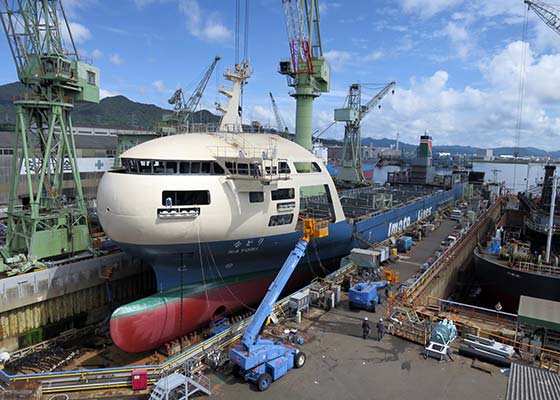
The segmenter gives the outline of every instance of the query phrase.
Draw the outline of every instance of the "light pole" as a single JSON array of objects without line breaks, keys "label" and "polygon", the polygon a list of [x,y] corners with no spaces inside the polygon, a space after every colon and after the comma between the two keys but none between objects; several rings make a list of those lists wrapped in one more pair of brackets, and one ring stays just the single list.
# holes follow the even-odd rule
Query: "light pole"
[{"label": "light pole", "polygon": [[548,231],[546,251],[546,263],[550,263],[550,258],[551,244],[554,228],[554,217],[556,197],[557,186],[558,178],[555,173],[551,178],[553,182],[552,183],[552,189],[550,209],[549,219],[548,226]]}]

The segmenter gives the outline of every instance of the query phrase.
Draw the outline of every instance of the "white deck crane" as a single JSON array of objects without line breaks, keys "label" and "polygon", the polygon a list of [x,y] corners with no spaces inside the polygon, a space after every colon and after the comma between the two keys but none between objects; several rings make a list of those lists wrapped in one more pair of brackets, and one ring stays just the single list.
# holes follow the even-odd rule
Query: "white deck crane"
[{"label": "white deck crane", "polygon": [[394,92],[395,82],[390,82],[365,105],[361,105],[361,91],[362,85],[356,83],[349,86],[349,91],[344,108],[336,109],[334,117],[335,121],[346,122],[345,129],[343,156],[343,162],[338,175],[338,180],[349,183],[356,184],[365,184],[367,179],[363,176],[362,165],[361,142],[361,134],[360,132],[361,122],[366,116],[383,98],[390,91]]},{"label": "white deck crane", "polygon": [[274,114],[276,123],[276,127],[279,134],[283,136],[284,136],[289,132],[288,128],[283,119],[279,111],[278,107],[274,98],[271,92],[269,92],[269,96],[270,96]]}]

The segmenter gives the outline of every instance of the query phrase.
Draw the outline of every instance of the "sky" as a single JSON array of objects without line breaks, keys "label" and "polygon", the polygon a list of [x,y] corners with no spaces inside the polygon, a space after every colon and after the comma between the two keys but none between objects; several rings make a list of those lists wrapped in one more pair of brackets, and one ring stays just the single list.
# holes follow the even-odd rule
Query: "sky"
[{"label": "sky", "polygon": [[[394,80],[397,84],[394,95],[389,95],[362,122],[362,137],[394,138],[399,131],[401,140],[417,144],[418,136],[428,129],[436,144],[456,144],[482,147],[515,146],[517,134],[521,145],[553,150],[560,150],[560,37],[529,10],[526,41],[522,41],[526,10],[523,0],[320,0],[321,29],[323,53],[331,66],[331,91],[315,100],[313,122],[314,128],[320,129],[333,121],[333,109],[343,107],[349,84],[361,82],[364,86],[363,101],[369,100],[376,92],[368,83],[384,84]],[[62,0],[81,57],[92,61],[101,71],[101,93],[103,97],[122,94],[135,101],[168,107],[167,100],[177,88],[192,90],[216,54],[222,58],[202,100],[202,107],[213,110],[215,102],[225,100],[218,93],[218,87],[229,85],[220,74],[234,63],[235,0]],[[285,122],[292,130],[295,120],[295,100],[290,97],[285,78],[277,72],[279,60],[290,58],[282,0],[249,0],[248,57],[254,70],[244,93],[244,122],[258,120],[265,125],[276,126],[268,93],[273,92]],[[5,39],[0,39],[0,84],[16,81],[17,75]],[[340,122],[322,135],[327,138],[343,139],[344,126]]]}]

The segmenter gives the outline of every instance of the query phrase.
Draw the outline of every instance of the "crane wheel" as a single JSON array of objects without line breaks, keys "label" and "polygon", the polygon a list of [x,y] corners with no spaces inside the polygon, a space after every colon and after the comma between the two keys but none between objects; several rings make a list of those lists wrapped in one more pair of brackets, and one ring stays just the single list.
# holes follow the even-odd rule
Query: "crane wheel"
[{"label": "crane wheel", "polygon": [[299,368],[303,367],[306,361],[306,357],[305,353],[301,352],[299,352],[295,357],[294,364],[295,368]]},{"label": "crane wheel", "polygon": [[268,373],[264,373],[259,376],[256,383],[257,383],[258,389],[261,391],[265,391],[269,388],[271,383],[272,383],[272,378]]}]

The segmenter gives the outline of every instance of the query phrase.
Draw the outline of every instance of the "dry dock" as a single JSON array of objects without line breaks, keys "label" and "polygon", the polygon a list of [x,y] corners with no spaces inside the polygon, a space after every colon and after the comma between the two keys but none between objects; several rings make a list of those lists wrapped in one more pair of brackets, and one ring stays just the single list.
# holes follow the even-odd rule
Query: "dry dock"
[{"label": "dry dock", "polygon": [[[209,379],[213,398],[236,399],[265,398],[270,399],[300,398],[305,399],[387,399],[391,398],[438,399],[505,399],[507,378],[500,368],[460,356],[457,351],[462,340],[458,339],[452,345],[452,358],[444,362],[422,356],[426,336],[398,335],[387,317],[395,307],[408,307],[420,316],[433,322],[447,315],[454,320],[461,334],[473,328],[473,324],[486,323],[479,332],[493,332],[510,322],[495,313],[490,319],[474,307],[435,298],[439,294],[448,292],[458,271],[470,255],[479,237],[485,234],[499,216],[499,204],[481,215],[477,222],[467,230],[456,222],[445,218],[437,223],[437,228],[422,239],[408,252],[384,266],[399,274],[399,284],[392,283],[390,299],[378,306],[376,312],[350,310],[346,293],[341,294],[340,302],[330,311],[312,307],[298,324],[293,318],[281,319],[278,325],[269,325],[265,330],[264,336],[281,338],[285,328],[295,328],[306,343],[299,347],[307,354],[307,364],[301,369],[294,370],[272,384],[266,393],[259,393],[256,387],[245,382],[220,362],[218,368],[212,368],[196,362],[205,360],[210,365],[228,353],[228,347],[242,335],[248,319],[236,323],[223,333],[210,338],[185,350],[179,355],[168,360],[156,353],[140,357],[147,365],[113,366],[107,369],[103,362],[91,365],[102,369],[86,371],[66,371],[63,375],[19,376],[19,381],[43,382],[43,400],[51,399],[54,394],[63,393],[71,399],[148,399],[151,385],[145,390],[135,391],[131,389],[131,375],[141,369],[147,371],[149,384],[154,384],[163,376],[194,361],[196,370],[204,373]],[[357,276],[356,267],[348,263],[323,283],[310,285],[314,290],[334,284],[339,285],[345,279]],[[374,324],[382,317],[390,333],[378,342]],[[361,338],[361,322],[366,315],[372,323],[373,329],[367,340]],[[450,235],[457,235],[458,241],[449,248],[441,243]],[[65,370],[87,367],[88,362],[65,366]],[[542,349],[515,346],[518,353]],[[101,351],[94,357],[107,359],[112,352]],[[287,298],[278,303],[277,309],[287,310]]]},{"label": "dry dock", "polygon": [[[260,393],[257,389],[229,371],[207,371],[211,384],[213,398],[242,399],[256,398],[279,399],[291,398],[312,399],[368,398],[381,399],[409,397],[419,399],[470,399],[497,399],[504,398],[507,379],[497,367],[490,367],[486,372],[472,367],[472,360],[455,354],[453,361],[439,362],[433,359],[426,359],[422,354],[423,346],[398,337],[386,334],[382,341],[377,341],[375,328],[366,341],[361,338],[361,322],[367,315],[374,325],[379,318],[386,319],[390,303],[386,302],[378,308],[376,313],[349,309],[346,294],[342,294],[342,301],[329,312],[312,307],[299,325],[292,321],[284,322],[280,327],[270,326],[267,331],[275,335],[285,327],[298,328],[298,334],[305,338],[306,342],[301,348],[308,356],[306,365],[302,369],[291,372],[273,384],[266,394]],[[450,235],[457,235],[457,222],[444,218],[436,229],[417,243],[410,251],[387,265],[392,270],[399,273],[400,283],[391,286],[395,294],[401,283],[411,287],[416,280],[420,282],[428,263],[435,270],[444,259],[446,247],[440,243]],[[147,392],[132,392],[129,388],[114,391],[90,392],[68,394],[73,399],[111,398],[148,399]],[[441,279],[441,275],[430,277],[431,282]],[[463,240],[462,251],[469,251]],[[482,219],[480,223],[487,225],[488,221]],[[466,233],[463,239],[470,240]],[[447,277],[455,273],[442,275]]]}]

